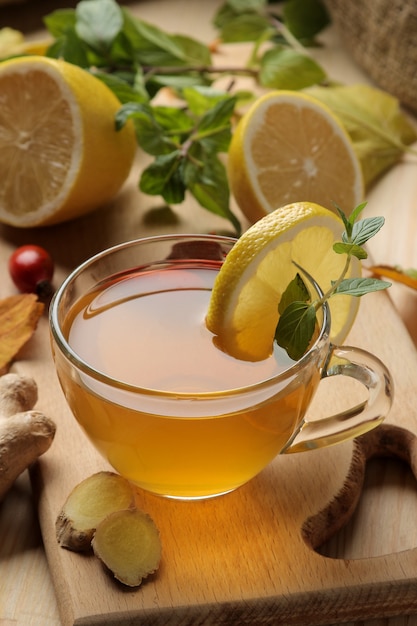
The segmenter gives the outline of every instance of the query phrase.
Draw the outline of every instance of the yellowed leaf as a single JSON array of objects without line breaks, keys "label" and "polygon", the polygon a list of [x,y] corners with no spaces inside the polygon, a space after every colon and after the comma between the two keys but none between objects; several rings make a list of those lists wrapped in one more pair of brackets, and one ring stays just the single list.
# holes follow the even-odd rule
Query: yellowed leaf
[{"label": "yellowed leaf", "polygon": [[417,138],[415,127],[404,114],[397,99],[383,90],[364,84],[336,85],[329,87],[316,86],[309,89],[309,93],[327,105],[339,119],[352,140],[353,146],[362,168],[366,190],[381,175],[399,161],[405,152],[415,153],[410,146]]},{"label": "yellowed leaf", "polygon": [[38,321],[42,315],[44,308],[44,304],[40,302],[35,294],[19,294],[0,300],[0,372],[6,370],[23,346],[29,341],[37,327]]}]

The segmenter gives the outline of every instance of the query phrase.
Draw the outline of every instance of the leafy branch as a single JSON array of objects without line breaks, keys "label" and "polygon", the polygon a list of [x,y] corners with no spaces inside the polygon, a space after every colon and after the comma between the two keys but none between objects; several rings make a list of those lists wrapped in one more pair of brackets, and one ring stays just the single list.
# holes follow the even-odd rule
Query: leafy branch
[{"label": "leafy branch", "polygon": [[[59,9],[44,17],[45,25],[54,40],[47,52],[47,56],[64,59],[93,73],[111,88],[123,105],[117,117],[116,125],[119,129],[131,118],[135,124],[138,145],[155,159],[141,174],[139,186],[144,193],[161,196],[169,204],[180,204],[188,191],[201,206],[230,221],[236,232],[240,234],[240,222],[230,209],[230,193],[225,165],[221,155],[227,153],[231,137],[233,115],[239,101],[253,97],[252,93],[233,92],[235,76],[247,75],[264,88],[299,89],[323,82],[326,77],[324,71],[305,51],[305,45],[314,45],[314,37],[328,22],[328,16],[320,0],[288,0],[284,3],[265,0],[226,0],[214,16],[213,23],[223,43],[252,42],[252,49],[246,62],[240,67],[217,68],[212,62],[212,54],[209,46],[187,36],[170,34],[134,16],[114,0],[81,0],[74,9]],[[173,106],[162,106],[154,100],[161,90],[168,88],[173,92],[178,102]],[[213,85],[222,73],[231,77],[230,88],[220,91]]]},{"label": "leafy branch", "polygon": [[[362,260],[367,258],[367,253],[363,246],[370,239],[381,229],[384,223],[384,217],[367,218],[358,220],[360,214],[367,204],[363,203],[357,206],[348,218],[339,207],[336,207],[345,227],[341,240],[333,245],[334,252],[338,254],[346,254],[346,261],[343,269],[337,280],[332,281],[330,288],[318,298],[312,301],[309,290],[298,272],[282,295],[278,309],[280,316],[275,334],[275,339],[279,346],[283,347],[293,360],[299,360],[308,349],[317,327],[317,311],[335,295],[345,295],[353,297],[360,297],[371,292],[388,288],[392,283],[376,278],[366,277],[346,278],[350,265],[352,257]],[[304,269],[298,268],[304,273]]]},{"label": "leafy branch", "polygon": [[[169,204],[180,204],[188,192],[204,208],[228,220],[239,236],[241,225],[230,208],[230,193],[225,163],[237,107],[255,97],[254,92],[239,90],[237,78],[242,75],[251,77],[253,83],[267,89],[307,90],[331,108],[349,134],[361,166],[367,187],[406,152],[417,136],[414,129],[399,109],[397,100],[383,91],[363,85],[336,85],[306,50],[317,45],[316,37],[330,21],[322,0],[225,0],[213,17],[213,24],[220,42],[225,45],[241,42],[248,42],[248,56],[239,67],[218,67],[211,61],[217,40],[210,46],[189,36],[171,34],[133,15],[114,0],[81,0],[75,8],[59,9],[44,17],[44,23],[53,40],[47,51],[47,56],[63,59],[92,73],[113,91],[123,106],[115,121],[118,129],[130,119],[134,122],[138,145],[154,159],[140,175],[139,186],[144,193],[161,196]],[[220,76],[229,76],[228,85],[220,91],[216,85]],[[173,100],[157,98],[162,90],[169,91]]]}]

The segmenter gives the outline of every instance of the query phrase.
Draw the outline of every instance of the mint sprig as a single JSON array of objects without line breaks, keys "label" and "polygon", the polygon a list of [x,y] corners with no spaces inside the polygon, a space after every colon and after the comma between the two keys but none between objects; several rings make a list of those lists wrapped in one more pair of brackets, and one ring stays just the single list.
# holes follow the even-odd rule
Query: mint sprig
[{"label": "mint sprig", "polygon": [[331,287],[319,298],[312,300],[308,289],[300,273],[306,273],[303,268],[299,268],[301,272],[291,281],[282,295],[278,308],[280,315],[279,321],[275,332],[275,339],[279,346],[285,349],[292,360],[299,360],[306,352],[313,338],[317,325],[317,312],[331,297],[346,295],[354,297],[360,297],[368,293],[388,288],[392,283],[376,278],[368,277],[345,278],[350,266],[352,257],[362,260],[367,258],[368,254],[363,247],[366,242],[378,233],[385,221],[383,217],[377,217],[358,219],[367,203],[362,203],[356,207],[348,218],[338,206],[336,208],[345,226],[345,230],[342,234],[341,241],[334,244],[333,249],[336,254],[346,254],[346,261],[340,277],[331,282]]}]

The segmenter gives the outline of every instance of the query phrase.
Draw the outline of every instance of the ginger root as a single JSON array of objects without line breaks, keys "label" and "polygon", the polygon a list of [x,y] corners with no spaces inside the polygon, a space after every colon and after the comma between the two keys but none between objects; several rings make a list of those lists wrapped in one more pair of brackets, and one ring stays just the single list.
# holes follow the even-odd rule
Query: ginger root
[{"label": "ginger root", "polygon": [[30,410],[34,407],[38,399],[38,391],[36,383],[33,378],[12,373],[8,373],[0,377],[0,417],[9,417],[17,413]]},{"label": "ginger root", "polygon": [[41,412],[33,410],[13,415],[0,423],[0,501],[21,473],[27,468],[50,447],[55,433],[55,424]]},{"label": "ginger root", "polygon": [[0,501],[21,473],[36,461],[38,457],[48,450],[53,440],[56,428],[54,422],[39,411],[33,410],[38,398],[36,382],[31,378],[10,373],[0,377]]},{"label": "ginger root", "polygon": [[95,474],[85,479],[72,490],[56,520],[56,534],[58,542],[61,546],[74,551],[82,551],[90,549],[93,536],[97,526],[106,516],[115,511],[122,509],[129,509],[135,505],[134,493],[129,482],[115,473],[103,471]]},{"label": "ginger root", "polygon": [[139,586],[144,578],[158,569],[161,556],[161,544],[158,530],[150,516],[136,507],[134,490],[130,482],[115,473],[104,470],[89,477],[77,485],[70,493],[56,520],[56,536],[60,546],[77,552],[92,548],[94,553],[113,574],[116,579],[128,586]]},{"label": "ginger root", "polygon": [[105,566],[113,572],[115,578],[124,584],[132,587],[139,586],[144,578],[158,569],[161,556],[161,547],[158,530],[150,516],[141,510],[135,509],[133,510],[123,510],[112,513],[99,524],[92,541],[92,545],[95,555],[103,562]]}]

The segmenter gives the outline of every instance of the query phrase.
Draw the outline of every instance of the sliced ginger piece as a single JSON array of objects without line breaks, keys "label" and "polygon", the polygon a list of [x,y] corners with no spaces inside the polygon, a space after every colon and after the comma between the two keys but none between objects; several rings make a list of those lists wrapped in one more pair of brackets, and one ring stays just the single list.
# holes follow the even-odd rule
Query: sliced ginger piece
[{"label": "sliced ginger piece", "polygon": [[81,482],[72,490],[56,520],[56,534],[58,542],[62,547],[75,551],[82,551],[91,549],[91,541],[95,531],[100,522],[111,513],[123,509],[128,509],[135,506],[135,498],[133,489],[130,483],[120,475],[109,471],[102,471],[92,475]]},{"label": "sliced ginger piece", "polygon": [[158,529],[150,516],[146,513],[138,509],[117,511],[106,517],[97,527],[92,542],[92,546],[95,554],[113,574],[115,578],[124,584],[131,587],[139,586],[144,578],[158,569],[161,556],[161,543]]}]

